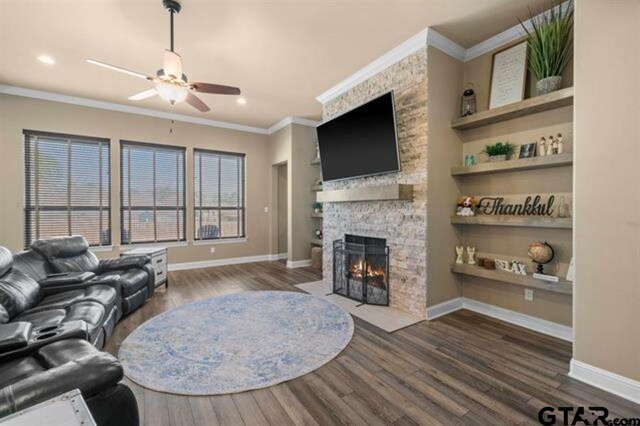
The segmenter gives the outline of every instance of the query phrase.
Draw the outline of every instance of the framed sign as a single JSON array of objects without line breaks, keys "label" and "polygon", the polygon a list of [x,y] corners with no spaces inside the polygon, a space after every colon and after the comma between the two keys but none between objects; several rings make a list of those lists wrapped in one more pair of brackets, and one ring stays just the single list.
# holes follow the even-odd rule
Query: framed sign
[{"label": "framed sign", "polygon": [[489,109],[495,108],[523,100],[524,98],[526,75],[527,51],[527,43],[526,41],[497,52],[493,55],[491,76]]}]

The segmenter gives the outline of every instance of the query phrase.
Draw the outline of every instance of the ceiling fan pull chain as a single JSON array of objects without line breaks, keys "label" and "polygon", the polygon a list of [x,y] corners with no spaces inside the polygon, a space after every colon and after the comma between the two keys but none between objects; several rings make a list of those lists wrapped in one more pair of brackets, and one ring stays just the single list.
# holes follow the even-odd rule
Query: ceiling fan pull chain
[{"label": "ceiling fan pull chain", "polygon": [[170,49],[173,53],[174,49],[174,13],[171,9],[170,14]]}]

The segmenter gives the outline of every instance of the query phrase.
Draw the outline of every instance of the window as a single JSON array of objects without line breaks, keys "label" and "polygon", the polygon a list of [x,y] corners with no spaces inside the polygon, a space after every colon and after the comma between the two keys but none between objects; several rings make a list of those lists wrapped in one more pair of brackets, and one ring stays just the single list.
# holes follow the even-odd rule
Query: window
[{"label": "window", "polygon": [[185,241],[185,148],[177,147],[121,141],[121,244]]},{"label": "window", "polygon": [[244,177],[245,155],[196,149],[194,149],[194,185],[195,201],[194,206],[195,222],[195,240],[203,240],[234,238],[240,238],[245,236],[245,214]]},{"label": "window", "polygon": [[24,130],[25,174],[25,199],[24,242],[27,249],[35,239],[77,234],[85,236],[92,246],[111,245],[110,216],[110,148],[108,139],[95,138],[47,133]]}]

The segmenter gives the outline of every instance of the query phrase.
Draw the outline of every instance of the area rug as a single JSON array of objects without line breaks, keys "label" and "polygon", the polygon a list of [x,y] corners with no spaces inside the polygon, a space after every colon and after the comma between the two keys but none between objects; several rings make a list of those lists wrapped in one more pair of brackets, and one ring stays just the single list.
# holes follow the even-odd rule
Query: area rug
[{"label": "area rug", "polygon": [[121,345],[119,355],[127,377],[146,388],[164,392],[187,395],[211,395],[233,393],[271,386],[307,374],[331,360],[345,348],[353,336],[354,326],[351,316],[342,308],[320,298],[302,293],[274,291],[259,291],[230,294],[188,304],[154,317],[132,332]]}]

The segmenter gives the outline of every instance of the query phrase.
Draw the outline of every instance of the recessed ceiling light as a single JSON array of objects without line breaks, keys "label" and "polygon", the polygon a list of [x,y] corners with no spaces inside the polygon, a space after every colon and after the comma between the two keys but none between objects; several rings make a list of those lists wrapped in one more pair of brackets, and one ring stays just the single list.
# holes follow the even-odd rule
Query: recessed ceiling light
[{"label": "recessed ceiling light", "polygon": [[241,105],[245,105],[247,102],[246,98],[240,97],[236,99],[236,102]]},{"label": "recessed ceiling light", "polygon": [[46,55],[39,55],[37,59],[41,62],[48,65],[52,65],[55,64],[55,60],[50,56]]}]

